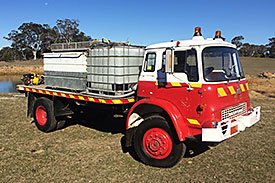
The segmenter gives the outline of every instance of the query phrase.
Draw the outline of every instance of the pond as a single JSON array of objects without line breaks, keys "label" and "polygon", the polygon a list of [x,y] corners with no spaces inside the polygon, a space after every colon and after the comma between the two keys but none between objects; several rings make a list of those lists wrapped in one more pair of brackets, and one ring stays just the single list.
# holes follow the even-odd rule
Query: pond
[{"label": "pond", "polygon": [[21,75],[15,75],[17,76],[12,75],[14,76],[0,76],[0,93],[13,93],[17,92],[16,87],[18,84],[22,84],[21,79],[20,81]]}]

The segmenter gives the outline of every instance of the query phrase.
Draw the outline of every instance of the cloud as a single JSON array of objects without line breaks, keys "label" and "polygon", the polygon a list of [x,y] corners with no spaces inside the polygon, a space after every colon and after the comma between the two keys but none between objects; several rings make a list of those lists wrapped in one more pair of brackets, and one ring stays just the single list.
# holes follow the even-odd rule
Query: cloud
[{"label": "cloud", "polygon": [[48,6],[48,2],[45,2],[44,5],[47,6]]}]

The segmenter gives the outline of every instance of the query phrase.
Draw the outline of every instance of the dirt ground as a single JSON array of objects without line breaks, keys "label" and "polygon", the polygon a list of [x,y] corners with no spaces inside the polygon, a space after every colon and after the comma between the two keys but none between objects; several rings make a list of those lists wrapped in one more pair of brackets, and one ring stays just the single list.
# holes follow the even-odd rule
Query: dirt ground
[{"label": "dirt ground", "polygon": [[249,85],[250,93],[250,97],[257,98],[275,99],[275,79],[267,79],[259,78],[255,77],[247,76],[247,78]]},{"label": "dirt ground", "polygon": [[265,72],[271,73],[275,73],[275,59],[267,58],[256,58],[242,57],[240,58],[244,72],[249,84],[250,92],[250,96],[252,97],[263,98],[267,98],[267,96],[270,100],[271,98],[275,98],[275,78],[271,79],[263,78],[259,77],[260,73]]}]

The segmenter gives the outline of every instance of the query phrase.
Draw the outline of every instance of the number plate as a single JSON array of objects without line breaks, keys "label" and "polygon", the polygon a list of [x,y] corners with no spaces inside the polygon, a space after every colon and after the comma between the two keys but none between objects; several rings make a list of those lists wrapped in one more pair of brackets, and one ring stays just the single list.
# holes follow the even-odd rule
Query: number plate
[{"label": "number plate", "polygon": [[238,132],[238,125],[234,125],[236,126],[231,127],[231,131],[230,134],[232,135]]}]

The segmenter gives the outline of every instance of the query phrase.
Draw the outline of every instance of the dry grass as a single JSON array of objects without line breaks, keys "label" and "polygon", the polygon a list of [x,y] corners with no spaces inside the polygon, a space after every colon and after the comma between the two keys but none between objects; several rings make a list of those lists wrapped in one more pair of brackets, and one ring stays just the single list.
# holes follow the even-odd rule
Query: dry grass
[{"label": "dry grass", "polygon": [[263,58],[245,57],[241,57],[240,60],[243,68],[246,75],[255,76],[261,72],[275,72],[275,58]]},{"label": "dry grass", "polygon": [[[43,67],[43,60],[40,59],[40,60],[33,61],[35,60],[23,61],[16,61],[8,62],[0,61],[0,75],[14,75],[23,74],[31,72],[39,73],[41,74],[44,72]],[[275,72],[275,59],[267,58],[263,58],[245,57],[241,57],[240,59],[244,69],[245,74],[248,75],[256,75],[259,73],[264,71],[269,72]]]},{"label": "dry grass", "polygon": [[275,73],[275,59],[273,58],[259,58],[245,57],[241,57],[240,59],[249,84],[250,92],[250,96],[256,98],[264,98],[262,99],[269,97],[269,99],[275,98],[275,79],[266,79],[260,78],[259,79],[258,74],[262,72],[270,72]]},{"label": "dry grass", "polygon": [[30,65],[35,66],[42,66],[43,64],[43,59],[36,59],[38,60],[34,60],[18,61],[11,61],[7,62],[3,61],[0,61],[0,66],[5,66],[3,65],[8,66],[26,66]]},{"label": "dry grass", "polygon": [[18,61],[8,62],[0,61],[0,75],[13,75],[24,74],[32,72],[38,73],[42,74],[44,71],[43,66],[43,62],[42,60],[38,60],[34,61],[35,60],[30,60],[28,61]]},{"label": "dry grass", "polygon": [[260,62],[253,59],[241,58],[244,70],[252,77],[248,77],[253,106],[262,105],[262,112],[261,121],[245,131],[234,137],[225,141],[214,147],[209,148],[203,144],[196,142],[189,142],[189,152],[178,165],[169,169],[163,169],[146,166],[138,161],[128,153],[124,153],[121,144],[125,122],[124,118],[110,118],[94,113],[90,117],[73,119],[71,125],[61,130],[46,134],[37,130],[31,119],[26,118],[26,98],[15,98],[8,94],[0,94],[0,182],[109,182],[232,182],[275,182],[275,128],[274,124],[275,100],[267,95],[273,95],[274,89],[274,80],[256,79],[255,74],[264,71],[274,72],[275,59],[264,59]]},{"label": "dry grass", "polygon": [[[26,98],[14,98],[11,96],[2,94],[0,97],[0,132],[0,182],[274,182],[275,152],[274,120],[275,104],[274,100],[253,99],[252,104],[262,106],[262,117],[260,122],[238,135],[200,154],[196,155],[196,149],[193,150],[195,154],[184,158],[179,164],[172,168],[168,169],[163,169],[146,166],[136,160],[128,153],[123,153],[121,145],[121,140],[123,136],[124,120],[117,118],[105,118],[99,115],[91,117],[85,118],[85,122],[81,122],[79,117],[75,122],[80,123],[69,126],[64,129],[50,133],[43,133],[37,130],[31,120],[25,117],[26,103]],[[198,143],[198,147],[207,147]],[[106,125],[111,123],[111,127]]]}]

